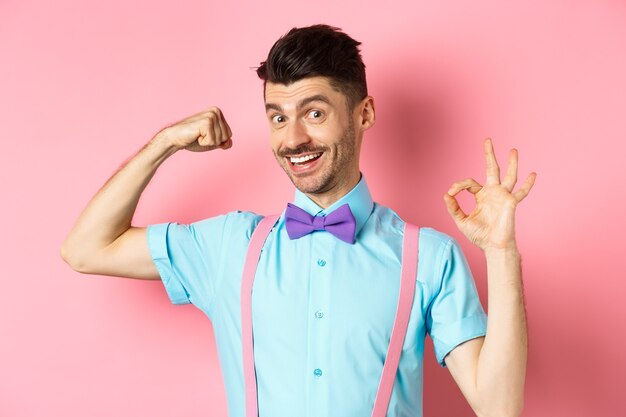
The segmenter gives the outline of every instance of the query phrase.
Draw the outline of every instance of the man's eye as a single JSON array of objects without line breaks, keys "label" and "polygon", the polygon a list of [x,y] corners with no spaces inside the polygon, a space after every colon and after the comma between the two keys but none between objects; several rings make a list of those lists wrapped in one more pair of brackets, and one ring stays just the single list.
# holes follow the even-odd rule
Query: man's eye
[{"label": "man's eye", "polygon": [[311,118],[318,119],[323,117],[323,112],[322,112],[319,110],[313,110],[309,112],[309,115]]},{"label": "man's eye", "polygon": [[273,123],[280,123],[284,122],[284,117],[281,115],[274,115],[271,120],[272,120]]}]

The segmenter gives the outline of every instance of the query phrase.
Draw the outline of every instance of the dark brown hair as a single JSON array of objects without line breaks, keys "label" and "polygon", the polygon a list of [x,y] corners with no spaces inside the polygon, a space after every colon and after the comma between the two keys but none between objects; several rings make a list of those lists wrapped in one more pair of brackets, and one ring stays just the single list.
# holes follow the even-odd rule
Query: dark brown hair
[{"label": "dark brown hair", "polygon": [[353,39],[338,28],[326,25],[319,24],[312,26],[292,29],[275,43],[270,50],[267,58],[257,69],[257,74],[264,82],[264,89],[266,82],[278,83],[288,85],[293,82],[309,77],[322,76],[328,77],[332,87],[345,95],[349,109],[353,109],[357,102],[367,96],[365,69],[358,47],[361,43]]}]

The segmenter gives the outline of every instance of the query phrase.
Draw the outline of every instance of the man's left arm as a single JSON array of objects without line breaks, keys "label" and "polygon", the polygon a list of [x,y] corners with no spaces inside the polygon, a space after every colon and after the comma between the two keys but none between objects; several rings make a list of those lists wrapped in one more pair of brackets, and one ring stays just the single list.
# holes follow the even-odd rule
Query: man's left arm
[{"label": "man's left arm", "polygon": [[[520,260],[514,233],[515,208],[528,194],[534,183],[537,174],[531,173],[520,188],[514,193],[513,189],[517,180],[517,150],[511,149],[508,168],[504,179],[500,183],[500,171],[495,156],[491,140],[487,139],[484,143],[487,168],[486,182],[484,186],[472,179],[467,179],[454,184],[444,197],[449,213],[465,236],[485,252],[488,276],[488,309],[489,315],[486,336],[470,340],[456,347],[445,359],[446,365],[475,413],[480,417],[520,415],[523,407],[524,387],[527,357],[527,333]],[[476,205],[471,213],[465,214],[454,197],[464,189],[475,195]]]}]

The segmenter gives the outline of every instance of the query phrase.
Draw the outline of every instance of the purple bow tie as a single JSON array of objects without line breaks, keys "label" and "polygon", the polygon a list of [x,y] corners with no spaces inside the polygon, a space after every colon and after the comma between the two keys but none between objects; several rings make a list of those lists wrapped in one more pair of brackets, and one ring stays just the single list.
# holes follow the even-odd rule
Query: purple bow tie
[{"label": "purple bow tie", "polygon": [[355,240],[356,221],[352,213],[348,204],[344,204],[325,217],[319,216],[312,216],[302,209],[295,205],[288,203],[285,214],[286,228],[290,239],[296,239],[318,230],[326,230],[341,240],[351,244],[353,244]]}]

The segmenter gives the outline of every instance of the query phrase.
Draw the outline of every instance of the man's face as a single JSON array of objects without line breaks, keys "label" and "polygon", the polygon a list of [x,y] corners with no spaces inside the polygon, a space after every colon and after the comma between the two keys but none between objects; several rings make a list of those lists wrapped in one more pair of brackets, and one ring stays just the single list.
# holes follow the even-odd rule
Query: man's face
[{"label": "man's face", "polygon": [[359,166],[360,134],[357,138],[353,113],[348,109],[345,96],[333,88],[326,77],[309,77],[287,85],[267,82],[265,90],[266,113],[270,124],[272,149],[279,164],[287,174],[295,186],[318,202],[328,196],[340,197],[349,191],[358,181],[360,177]]}]

